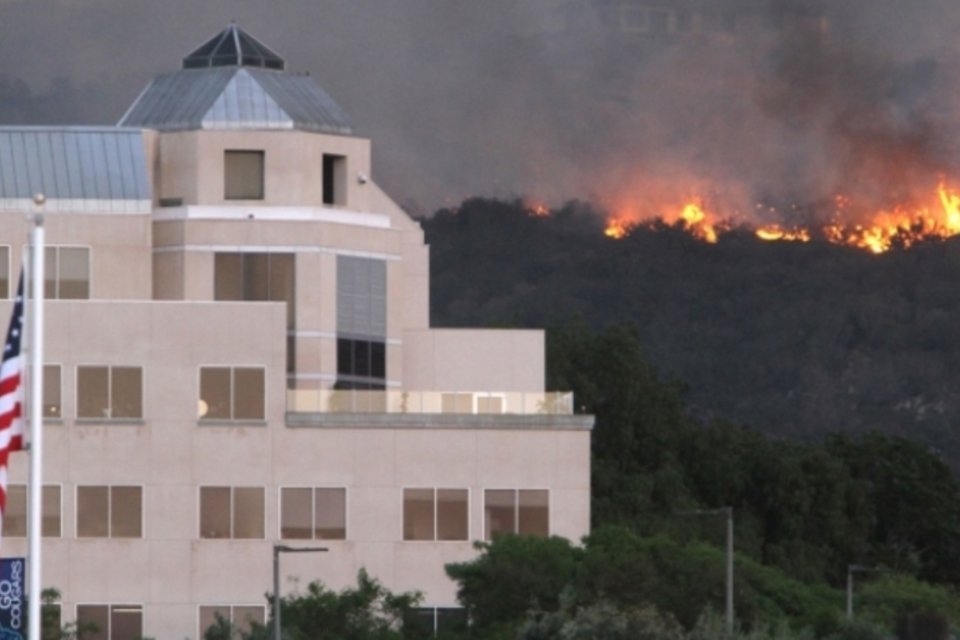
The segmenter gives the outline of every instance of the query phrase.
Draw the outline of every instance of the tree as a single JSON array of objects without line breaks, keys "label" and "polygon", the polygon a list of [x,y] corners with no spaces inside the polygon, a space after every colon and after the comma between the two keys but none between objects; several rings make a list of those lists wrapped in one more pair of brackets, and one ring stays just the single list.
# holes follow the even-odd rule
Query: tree
[{"label": "tree", "polygon": [[[286,596],[281,600],[283,640],[402,640],[416,636],[414,630],[404,627],[404,622],[415,619],[414,610],[421,600],[421,594],[414,592],[394,594],[361,569],[358,574],[356,587],[349,587],[337,592],[327,589],[321,582],[313,582],[308,585],[306,593],[297,593]],[[239,635],[245,640],[272,640],[272,622],[265,625],[255,624],[249,633],[239,634],[233,626],[221,619],[205,633],[204,640],[228,640]],[[272,603],[272,599],[268,594],[267,599]]]},{"label": "tree", "polygon": [[520,623],[528,610],[555,611],[560,607],[560,595],[565,587],[572,582],[582,553],[567,540],[559,537],[543,538],[503,534],[491,542],[476,543],[476,547],[481,553],[476,559],[467,562],[447,564],[446,573],[458,583],[458,600],[463,604],[474,627],[481,630]]}]

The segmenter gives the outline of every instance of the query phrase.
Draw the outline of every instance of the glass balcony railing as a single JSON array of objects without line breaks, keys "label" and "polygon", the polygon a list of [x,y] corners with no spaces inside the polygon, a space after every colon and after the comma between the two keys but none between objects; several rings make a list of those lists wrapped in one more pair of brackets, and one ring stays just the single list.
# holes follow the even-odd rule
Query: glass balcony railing
[{"label": "glass balcony railing", "polygon": [[309,390],[287,390],[287,412],[348,414],[355,413],[419,414],[544,415],[572,415],[574,411],[573,392],[476,392]]}]

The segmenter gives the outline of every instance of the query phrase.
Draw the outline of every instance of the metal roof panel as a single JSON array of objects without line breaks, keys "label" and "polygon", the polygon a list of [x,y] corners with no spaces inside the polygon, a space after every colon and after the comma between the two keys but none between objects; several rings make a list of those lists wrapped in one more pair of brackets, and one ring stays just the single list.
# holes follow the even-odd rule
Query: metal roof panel
[{"label": "metal roof panel", "polygon": [[32,198],[35,193],[43,192],[49,200],[151,200],[142,130],[136,129],[93,127],[0,127],[0,199],[15,200]]}]

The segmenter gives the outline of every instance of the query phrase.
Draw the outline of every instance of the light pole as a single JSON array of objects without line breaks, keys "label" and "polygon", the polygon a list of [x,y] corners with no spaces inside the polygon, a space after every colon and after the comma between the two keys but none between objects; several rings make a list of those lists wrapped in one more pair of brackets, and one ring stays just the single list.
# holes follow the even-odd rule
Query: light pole
[{"label": "light pole", "polygon": [[725,515],[727,520],[726,545],[726,584],[725,588],[726,612],[725,619],[728,634],[732,637],[734,629],[734,533],[733,506],[713,509],[702,509],[677,512],[679,515],[690,516],[713,515]]},{"label": "light pole", "polygon": [[882,571],[878,568],[852,564],[848,565],[846,595],[846,618],[850,621],[853,617],[854,576],[855,573],[868,573]]},{"label": "light pole", "polygon": [[285,545],[273,544],[273,582],[274,614],[274,632],[273,636],[274,640],[281,640],[281,605],[279,571],[279,558],[281,553],[300,553],[325,552],[329,550],[324,547],[290,547]]}]

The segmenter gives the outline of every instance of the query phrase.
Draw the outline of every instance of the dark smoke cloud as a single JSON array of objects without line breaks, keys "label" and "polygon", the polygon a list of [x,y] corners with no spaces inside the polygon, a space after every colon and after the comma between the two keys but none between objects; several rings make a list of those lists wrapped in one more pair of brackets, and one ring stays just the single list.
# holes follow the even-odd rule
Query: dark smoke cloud
[{"label": "dark smoke cloud", "polygon": [[[233,19],[284,55],[293,71],[309,71],[350,113],[363,134],[374,139],[375,177],[399,200],[420,213],[475,195],[525,195],[553,202],[575,197],[637,202],[639,208],[695,192],[716,206],[754,217],[757,200],[804,204],[829,199],[838,189],[853,190],[872,204],[884,204],[936,179],[936,172],[956,170],[958,124],[956,76],[960,7],[954,0],[768,0],[686,1],[726,14],[750,7],[759,23],[724,44],[708,38],[684,37],[636,46],[614,39],[603,25],[604,0],[487,0],[471,3],[436,0],[163,0],[0,0],[0,56],[9,61],[0,80],[0,118],[9,123],[113,123],[153,76],[176,68],[183,56]],[[786,8],[828,18],[828,29],[815,18],[772,34],[764,25],[777,23]],[[681,0],[647,3],[681,7]]]}]

